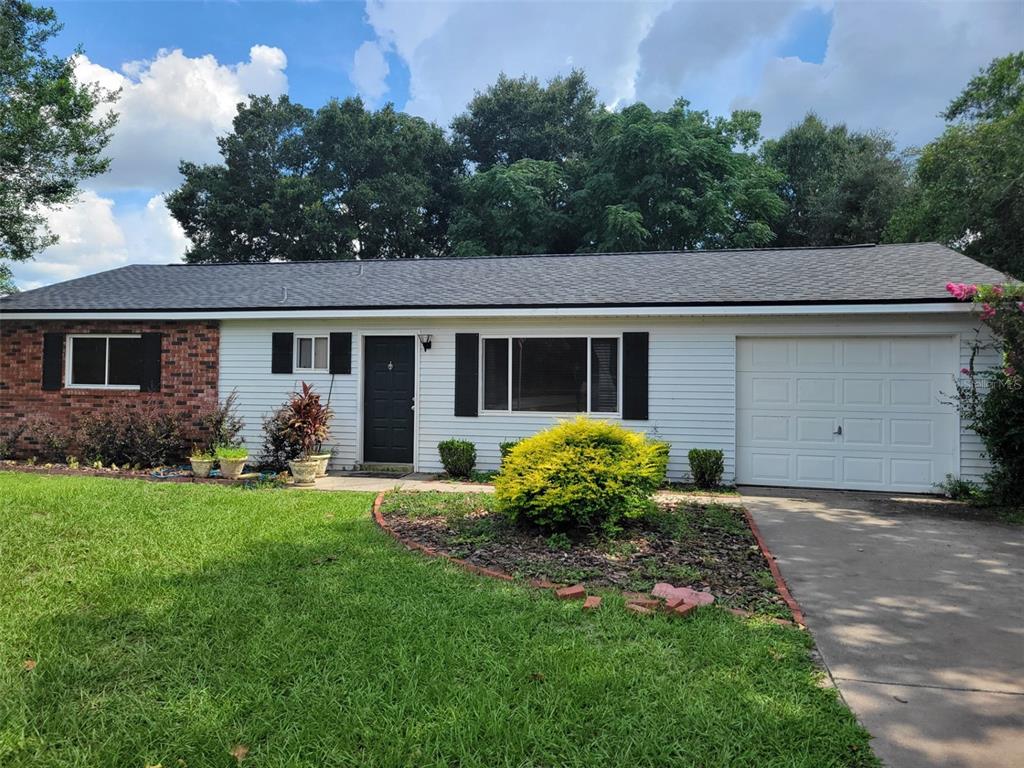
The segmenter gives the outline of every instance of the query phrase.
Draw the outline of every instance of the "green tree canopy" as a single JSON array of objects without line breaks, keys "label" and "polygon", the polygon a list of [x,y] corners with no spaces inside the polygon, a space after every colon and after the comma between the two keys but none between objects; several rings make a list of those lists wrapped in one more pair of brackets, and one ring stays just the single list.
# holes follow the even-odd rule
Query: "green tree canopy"
[{"label": "green tree canopy", "polygon": [[448,223],[460,173],[460,159],[438,126],[386,107],[374,112],[367,110],[359,98],[332,101],[315,112],[282,98],[254,97],[239,107],[232,133],[219,140],[223,164],[201,166],[182,162],[183,185],[169,196],[167,205],[193,243],[185,258],[192,262],[417,257],[436,255],[446,250]]},{"label": "green tree canopy", "polygon": [[828,126],[814,114],[808,114],[803,121],[787,130],[780,138],[764,142],[761,151],[765,160],[784,175],[780,191],[789,208],[776,227],[777,238],[775,244],[780,246],[839,245],[880,241],[884,230],[893,213],[906,198],[909,182],[909,173],[892,140],[883,134],[852,132],[843,124]]},{"label": "green tree canopy", "polygon": [[545,87],[535,78],[510,78],[502,73],[495,84],[476,94],[467,107],[467,111],[453,120],[451,125],[455,142],[462,150],[468,160],[484,171],[496,164],[510,165],[524,159],[559,162],[587,156],[591,148],[595,120],[601,109],[596,93],[581,70],[573,70],[568,76],[553,78]]},{"label": "green tree canopy", "polygon": [[944,242],[983,262],[1020,278],[1024,277],[1024,98],[1024,53],[1016,53],[993,61],[986,70],[971,80],[962,94],[951,103],[944,116],[951,121],[941,136],[922,149],[915,171],[915,188],[909,200],[895,214],[885,234],[889,240],[933,240]]},{"label": "green tree canopy", "polygon": [[[98,107],[113,100],[117,94],[75,81],[73,70],[74,59],[48,55],[45,43],[62,29],[53,11],[19,0],[1,0],[0,5],[0,189],[0,260],[27,260],[58,240],[46,226],[45,211],[75,200],[80,181],[106,171],[110,160],[101,157],[117,117],[113,112],[99,117]],[[9,268],[0,264],[0,277],[10,275]]]},{"label": "green tree canopy", "polygon": [[586,166],[585,182],[572,201],[584,231],[581,250],[643,250],[761,246],[773,241],[772,223],[784,213],[784,204],[776,192],[782,176],[749,151],[758,140],[760,116],[752,112],[736,112],[729,118],[710,118],[706,112],[691,110],[684,99],[666,111],[655,111],[640,103],[599,116],[595,133],[595,149]]},{"label": "green tree canopy", "polygon": [[571,189],[565,170],[554,161],[518,160],[510,166],[498,165],[469,177],[464,183],[462,204],[454,217],[450,232],[455,255],[468,256],[571,252],[577,249],[579,242],[569,207]]}]

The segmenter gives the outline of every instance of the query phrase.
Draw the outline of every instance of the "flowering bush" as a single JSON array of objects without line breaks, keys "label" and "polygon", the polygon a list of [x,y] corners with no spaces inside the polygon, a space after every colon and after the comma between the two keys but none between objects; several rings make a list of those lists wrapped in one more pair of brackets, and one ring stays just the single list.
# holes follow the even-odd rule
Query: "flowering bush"
[{"label": "flowering bush", "polygon": [[973,302],[979,309],[979,318],[992,330],[1002,357],[1002,366],[993,370],[975,371],[973,354],[970,366],[962,369],[963,379],[957,383],[957,404],[961,414],[985,443],[987,455],[994,465],[986,479],[990,496],[995,503],[1019,503],[1024,496],[1024,282],[1001,285],[974,285],[950,282],[946,288],[956,299]]}]

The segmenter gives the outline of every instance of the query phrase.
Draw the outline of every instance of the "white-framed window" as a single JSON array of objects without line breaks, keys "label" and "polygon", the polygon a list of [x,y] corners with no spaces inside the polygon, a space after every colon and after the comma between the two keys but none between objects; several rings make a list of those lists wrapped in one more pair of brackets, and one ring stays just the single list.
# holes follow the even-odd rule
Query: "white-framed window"
[{"label": "white-framed window", "polygon": [[142,355],[141,336],[137,334],[75,334],[67,336],[65,383],[68,388],[101,388],[135,390],[139,389],[142,375]]},{"label": "white-framed window", "polygon": [[295,335],[295,346],[294,367],[295,371],[327,371],[329,366],[329,337],[325,335],[321,336],[315,336],[309,335],[305,336]]},{"label": "white-framed window", "polygon": [[612,416],[620,414],[621,340],[620,336],[584,336],[564,337],[542,336],[484,336],[481,341],[481,410],[485,412],[588,413]]}]

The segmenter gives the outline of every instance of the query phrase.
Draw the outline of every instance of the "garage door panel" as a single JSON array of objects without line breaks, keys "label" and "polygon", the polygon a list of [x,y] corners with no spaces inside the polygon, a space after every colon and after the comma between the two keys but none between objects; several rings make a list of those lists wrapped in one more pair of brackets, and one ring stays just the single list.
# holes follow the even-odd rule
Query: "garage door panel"
[{"label": "garage door panel", "polygon": [[886,490],[929,491],[953,469],[959,420],[943,394],[956,370],[956,345],[951,337],[911,337],[775,339],[741,339],[737,340],[737,477],[740,482]]}]

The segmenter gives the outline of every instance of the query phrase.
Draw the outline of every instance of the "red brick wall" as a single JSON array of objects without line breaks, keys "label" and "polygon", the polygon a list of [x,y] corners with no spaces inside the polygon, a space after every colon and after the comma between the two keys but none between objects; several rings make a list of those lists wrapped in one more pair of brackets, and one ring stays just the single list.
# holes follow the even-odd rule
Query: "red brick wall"
[{"label": "red brick wall", "polygon": [[[84,415],[99,413],[123,406],[130,408],[156,406],[181,414],[184,433],[191,442],[203,438],[202,415],[217,406],[218,398],[219,326],[216,322],[174,321],[135,322],[129,321],[4,321],[0,322],[0,440],[21,424],[30,426],[16,447],[19,456],[32,454],[35,443],[32,426],[42,421],[61,430],[68,430]],[[98,389],[66,389],[46,392],[42,388],[43,334],[47,332],[76,333],[139,333],[151,331],[163,332],[161,364],[161,391],[150,392]]]}]

